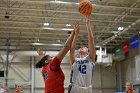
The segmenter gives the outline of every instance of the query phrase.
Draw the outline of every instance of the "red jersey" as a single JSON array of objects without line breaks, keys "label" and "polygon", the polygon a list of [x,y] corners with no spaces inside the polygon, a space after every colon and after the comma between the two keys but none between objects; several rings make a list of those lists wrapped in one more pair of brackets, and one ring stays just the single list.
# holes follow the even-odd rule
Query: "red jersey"
[{"label": "red jersey", "polygon": [[44,79],[45,87],[45,92],[43,93],[64,93],[64,78],[65,80],[64,73],[63,74],[62,69],[60,67],[61,62],[59,60],[56,56],[52,61],[52,62],[42,68],[42,75]]},{"label": "red jersey", "polygon": [[133,93],[133,91],[134,90],[130,89],[125,92],[127,93]]}]

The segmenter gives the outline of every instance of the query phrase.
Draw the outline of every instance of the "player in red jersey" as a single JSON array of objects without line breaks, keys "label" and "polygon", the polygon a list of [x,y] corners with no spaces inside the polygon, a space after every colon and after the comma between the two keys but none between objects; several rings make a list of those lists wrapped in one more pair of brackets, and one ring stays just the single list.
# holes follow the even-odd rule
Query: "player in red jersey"
[{"label": "player in red jersey", "polygon": [[37,51],[39,55],[41,58],[41,59],[36,65],[37,68],[42,68],[42,75],[44,79],[45,87],[45,92],[43,93],[64,93],[64,81],[65,77],[63,72],[60,66],[62,60],[65,56],[69,50],[71,46],[71,44],[76,30],[77,31],[79,28],[79,24],[76,23],[74,27],[74,30],[69,37],[64,45],[64,46],[57,55],[53,58],[51,56],[47,55],[45,55],[45,52],[44,52],[39,49]]}]

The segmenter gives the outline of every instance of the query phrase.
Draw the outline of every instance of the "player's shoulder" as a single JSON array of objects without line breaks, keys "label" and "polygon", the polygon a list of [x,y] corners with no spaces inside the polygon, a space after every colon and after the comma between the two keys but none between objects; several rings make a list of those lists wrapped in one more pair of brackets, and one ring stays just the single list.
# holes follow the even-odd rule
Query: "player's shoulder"
[{"label": "player's shoulder", "polygon": [[87,60],[91,63],[95,65],[95,63],[88,54],[85,58]]},{"label": "player's shoulder", "polygon": [[2,88],[1,87],[0,92],[4,92],[4,89]]}]

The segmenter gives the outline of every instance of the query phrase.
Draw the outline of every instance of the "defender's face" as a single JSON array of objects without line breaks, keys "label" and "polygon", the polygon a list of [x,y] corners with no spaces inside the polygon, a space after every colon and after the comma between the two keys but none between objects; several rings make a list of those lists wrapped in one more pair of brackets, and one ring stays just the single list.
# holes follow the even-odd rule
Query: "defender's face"
[{"label": "defender's face", "polygon": [[45,62],[46,65],[50,63],[53,59],[55,57],[49,56],[47,60]]}]

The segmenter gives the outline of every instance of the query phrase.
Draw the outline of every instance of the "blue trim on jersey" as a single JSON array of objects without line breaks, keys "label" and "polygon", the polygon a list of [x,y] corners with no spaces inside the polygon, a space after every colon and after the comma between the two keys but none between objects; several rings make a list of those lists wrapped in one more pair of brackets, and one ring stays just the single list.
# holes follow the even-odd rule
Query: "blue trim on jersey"
[{"label": "blue trim on jersey", "polygon": [[76,64],[82,64],[89,63],[89,61],[87,60],[76,60]]},{"label": "blue trim on jersey", "polygon": [[[93,78],[93,74],[95,65],[95,63],[92,63],[93,66],[92,71],[92,78]],[[93,79],[91,79],[91,83],[92,81]]]},{"label": "blue trim on jersey", "polygon": [[71,74],[70,83],[72,83],[73,71],[74,70],[71,70]]}]

